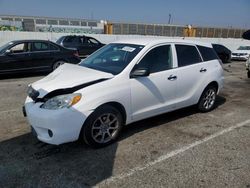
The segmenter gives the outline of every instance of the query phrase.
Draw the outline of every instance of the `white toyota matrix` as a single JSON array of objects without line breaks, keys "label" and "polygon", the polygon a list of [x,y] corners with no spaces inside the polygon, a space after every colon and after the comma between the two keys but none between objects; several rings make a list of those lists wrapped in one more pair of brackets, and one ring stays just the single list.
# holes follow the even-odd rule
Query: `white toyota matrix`
[{"label": "white toyota matrix", "polygon": [[25,102],[24,109],[24,113],[27,117],[30,124],[38,139],[46,143],[58,145],[64,143],[71,142],[79,139],[83,140],[92,147],[103,147],[115,141],[119,135],[123,126],[133,122],[192,105],[196,105],[200,111],[205,112],[212,110],[216,105],[216,97],[223,85],[223,70],[216,54],[211,45],[202,43],[183,40],[167,39],[156,40],[148,39],[139,39],[115,42],[105,46],[84,60],[78,65],[65,64],[61,66],[44,78],[30,85],[28,91],[28,96]]}]

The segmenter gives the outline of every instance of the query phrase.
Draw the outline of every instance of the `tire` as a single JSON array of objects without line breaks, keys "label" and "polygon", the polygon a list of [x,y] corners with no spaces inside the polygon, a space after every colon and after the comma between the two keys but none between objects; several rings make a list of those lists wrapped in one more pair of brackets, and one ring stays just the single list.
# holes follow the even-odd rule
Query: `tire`
[{"label": "tire", "polygon": [[63,64],[67,62],[64,62],[66,61],[61,60],[57,61],[53,64],[52,68],[52,72],[53,71]]},{"label": "tire", "polygon": [[209,86],[207,86],[205,90],[203,92],[198,103],[198,110],[201,112],[208,112],[214,109],[217,95],[217,90],[215,86],[211,85]]},{"label": "tire", "polygon": [[247,77],[250,78],[250,71],[247,72]]},{"label": "tire", "polygon": [[99,148],[104,147],[114,142],[118,137],[121,131],[123,122],[122,114],[115,108],[109,105],[105,105],[98,108],[89,116],[84,124],[81,132],[80,139],[84,141],[86,144],[94,148]]}]

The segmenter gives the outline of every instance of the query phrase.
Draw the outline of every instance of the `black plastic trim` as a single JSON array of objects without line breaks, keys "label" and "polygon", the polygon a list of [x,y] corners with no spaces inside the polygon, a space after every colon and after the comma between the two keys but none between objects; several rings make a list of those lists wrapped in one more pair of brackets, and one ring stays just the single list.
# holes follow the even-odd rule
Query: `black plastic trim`
[{"label": "black plastic trim", "polygon": [[34,101],[37,102],[44,102],[51,98],[56,96],[65,94],[69,94],[81,89],[89,86],[92,85],[108,80],[110,78],[104,78],[96,80],[90,82],[79,85],[69,88],[58,89],[50,92],[47,94],[42,98],[38,98]]}]

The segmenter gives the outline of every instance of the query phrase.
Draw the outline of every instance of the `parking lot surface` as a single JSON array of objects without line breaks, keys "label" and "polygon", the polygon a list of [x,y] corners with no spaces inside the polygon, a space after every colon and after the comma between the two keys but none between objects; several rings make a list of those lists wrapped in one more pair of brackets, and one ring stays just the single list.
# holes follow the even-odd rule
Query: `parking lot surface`
[{"label": "parking lot surface", "polygon": [[118,142],[101,149],[92,149],[78,142],[71,143],[58,146],[49,145],[39,142],[30,132],[29,126],[22,114],[21,108],[25,99],[28,84],[40,79],[44,75],[14,78],[1,78],[0,85],[0,187],[119,187],[250,187],[250,79],[246,78],[245,62],[233,62],[224,65],[225,75],[225,86],[218,97],[216,109],[208,113],[198,113],[194,106],[188,108],[165,114],[129,125],[125,127]]}]

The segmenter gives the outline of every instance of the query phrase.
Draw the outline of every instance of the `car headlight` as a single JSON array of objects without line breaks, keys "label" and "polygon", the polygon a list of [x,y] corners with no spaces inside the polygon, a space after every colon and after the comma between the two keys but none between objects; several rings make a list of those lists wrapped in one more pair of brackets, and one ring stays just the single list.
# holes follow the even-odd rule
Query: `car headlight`
[{"label": "car headlight", "polygon": [[60,95],[47,100],[45,103],[40,106],[41,108],[46,109],[56,110],[57,109],[68,108],[74,105],[79,102],[82,96],[82,95],[78,93],[74,93],[72,94]]}]

